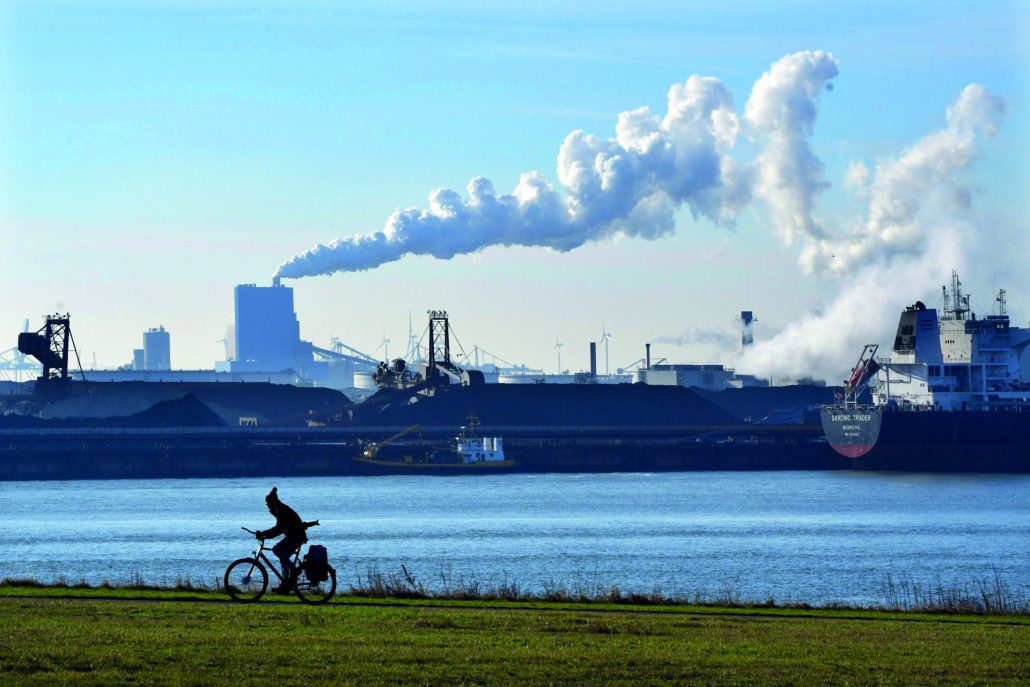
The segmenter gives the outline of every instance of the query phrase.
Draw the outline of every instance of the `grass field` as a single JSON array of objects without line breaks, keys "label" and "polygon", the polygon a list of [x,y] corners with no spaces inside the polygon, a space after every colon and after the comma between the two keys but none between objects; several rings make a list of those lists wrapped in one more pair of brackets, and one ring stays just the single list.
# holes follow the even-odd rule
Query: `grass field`
[{"label": "grass field", "polygon": [[371,600],[348,597],[324,607],[307,607],[287,599],[247,605],[227,604],[218,592],[196,592],[0,587],[0,685],[55,684],[425,685],[454,684],[586,685],[697,684],[763,685],[968,684],[1030,684],[1030,618],[1023,616],[971,616],[855,611],[527,603]]}]

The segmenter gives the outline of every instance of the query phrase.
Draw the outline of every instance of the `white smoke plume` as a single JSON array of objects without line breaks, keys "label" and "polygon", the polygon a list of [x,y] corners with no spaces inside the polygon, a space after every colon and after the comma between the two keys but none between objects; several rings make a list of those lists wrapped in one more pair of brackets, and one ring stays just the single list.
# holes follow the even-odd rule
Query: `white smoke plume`
[{"label": "white smoke plume", "polygon": [[959,216],[969,208],[972,193],[964,173],[979,156],[981,140],[996,135],[1006,112],[1006,102],[976,83],[964,89],[955,103],[947,109],[947,127],[923,138],[896,158],[880,162],[871,181],[868,170],[862,162],[853,163],[848,172],[847,183],[869,197],[868,217],[850,236],[821,238],[811,241],[802,252],[801,264],[808,271],[828,269],[835,272],[851,272],[869,262],[900,253],[919,254],[925,250],[924,245],[939,216]]},{"label": "white smoke plume", "polygon": [[899,310],[947,282],[952,268],[963,269],[966,250],[974,232],[988,230],[978,226],[970,211],[972,189],[966,173],[980,153],[982,141],[996,134],[1006,113],[1006,102],[976,83],[966,87],[947,112],[947,127],[924,137],[895,158],[881,161],[871,177],[865,165],[849,167],[848,178],[868,199],[868,215],[851,236],[810,240],[802,253],[802,265],[849,273],[837,295],[822,310],[806,314],[770,340],[757,342],[737,360],[738,370],[770,376],[822,375],[832,379],[842,378],[849,370],[841,356],[857,355],[862,345],[884,340],[895,327]]},{"label": "white smoke plume", "polygon": [[[685,204],[694,216],[718,225],[731,226],[742,208],[750,203],[755,167],[735,161],[729,154],[739,138],[740,123],[731,94],[718,78],[695,75],[669,89],[665,115],[654,115],[645,107],[620,113],[617,119],[614,138],[603,139],[579,130],[568,135],[558,151],[557,168],[560,191],[537,172],[525,172],[511,194],[498,194],[490,180],[479,176],[468,183],[465,196],[449,189],[436,189],[429,195],[429,207],[396,210],[381,231],[342,238],[293,257],[280,266],[276,276],[291,278],[370,269],[412,253],[446,259],[494,245],[540,246],[563,251],[618,234],[654,239],[674,231],[673,211]],[[806,146],[815,116],[814,97],[836,73],[836,63],[828,53],[805,52],[783,58],[760,80],[748,106],[747,118],[759,134],[770,137],[770,146],[758,164],[761,194],[791,223],[797,213],[810,217],[811,196],[820,186],[821,168]],[[790,198],[772,179],[776,170],[813,189]],[[798,232],[821,235],[811,218],[782,232],[789,237]]]},{"label": "white smoke plume", "polygon": [[701,344],[714,346],[723,351],[734,351],[740,346],[740,333],[716,328],[692,326],[680,332],[658,336],[654,338],[654,342],[679,346],[685,346]]},{"label": "white smoke plume", "polygon": [[818,194],[829,186],[823,175],[823,164],[810,150],[808,142],[813,133],[817,111],[816,98],[838,73],[837,63],[831,54],[823,52],[801,52],[778,60],[755,84],[745,109],[745,119],[754,134],[768,138],[767,145],[755,161],[756,175],[754,194],[765,202],[778,232],[788,247],[799,237],[821,238],[827,233],[814,216],[815,204]]},{"label": "white smoke plume", "polygon": [[[863,217],[829,218],[818,211],[818,199],[829,187],[823,165],[810,148],[821,94],[831,89],[839,67],[831,53],[807,50],[779,59],[756,81],[741,117],[734,110],[732,95],[718,78],[693,76],[669,89],[666,114],[654,115],[646,107],[619,113],[613,138],[600,138],[579,130],[567,135],[557,155],[558,188],[537,172],[525,172],[513,192],[499,195],[488,178],[475,177],[463,194],[443,188],[430,192],[428,208],[397,209],[380,231],[352,236],[317,246],[282,263],[275,276],[291,278],[370,269],[409,255],[431,255],[444,260],[495,245],[538,246],[563,251],[620,234],[652,239],[674,232],[674,211],[686,205],[694,217],[718,226],[732,226],[740,212],[756,200],[786,245],[800,244],[799,263],[803,271],[847,276],[838,293],[820,311],[807,314],[770,339],[756,342],[736,360],[738,370],[767,376],[844,375],[846,360],[865,343],[889,336],[899,309],[942,284],[952,268],[962,269],[965,242],[975,226],[969,211],[973,191],[967,173],[979,155],[983,140],[996,134],[1006,113],[1006,101],[976,84],[969,85],[947,110],[947,127],[924,137],[896,157],[879,161],[873,171],[861,160],[849,165],[843,185],[868,207]],[[762,146],[755,160],[742,162],[730,157],[742,132]],[[702,342],[708,335],[697,327],[682,334],[682,343]]]}]

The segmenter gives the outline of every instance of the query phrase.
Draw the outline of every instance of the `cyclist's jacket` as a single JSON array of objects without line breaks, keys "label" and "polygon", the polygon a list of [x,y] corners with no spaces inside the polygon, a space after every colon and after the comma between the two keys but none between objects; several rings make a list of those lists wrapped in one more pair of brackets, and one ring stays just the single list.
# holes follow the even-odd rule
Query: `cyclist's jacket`
[{"label": "cyclist's jacket", "polygon": [[272,528],[257,533],[264,538],[273,538],[283,534],[290,538],[299,540],[301,544],[307,542],[306,529],[305,525],[297,513],[290,507],[280,502],[274,514],[276,518],[276,525]]}]

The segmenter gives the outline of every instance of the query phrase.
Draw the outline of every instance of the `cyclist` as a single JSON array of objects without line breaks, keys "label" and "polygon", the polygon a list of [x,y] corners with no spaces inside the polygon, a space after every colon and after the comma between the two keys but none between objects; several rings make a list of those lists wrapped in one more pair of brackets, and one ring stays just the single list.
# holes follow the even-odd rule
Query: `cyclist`
[{"label": "cyclist", "polygon": [[289,593],[295,580],[296,571],[291,561],[291,557],[302,545],[308,541],[306,534],[307,527],[314,523],[305,523],[293,509],[280,501],[277,492],[277,487],[273,487],[271,491],[265,496],[265,501],[270,513],[276,518],[276,525],[270,529],[258,531],[255,536],[260,540],[276,537],[280,535],[286,535],[273,546],[272,550],[281,563],[283,572],[283,581],[281,585],[273,589],[273,593],[285,594]]}]

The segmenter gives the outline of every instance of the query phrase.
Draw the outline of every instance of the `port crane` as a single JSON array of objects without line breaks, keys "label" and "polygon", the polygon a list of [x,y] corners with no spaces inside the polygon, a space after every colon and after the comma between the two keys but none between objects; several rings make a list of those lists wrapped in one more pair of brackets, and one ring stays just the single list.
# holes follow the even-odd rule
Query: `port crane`
[{"label": "port crane", "polygon": [[[15,346],[0,352],[0,377],[16,382],[21,382],[23,375],[33,377],[41,371],[41,367],[37,362],[27,359],[26,355]],[[30,330],[29,319],[25,319],[23,332],[27,334]]]},{"label": "port crane", "polygon": [[443,383],[451,382],[466,386],[484,383],[484,377],[481,371],[464,369],[453,362],[451,355],[451,343],[452,333],[446,311],[430,310],[428,332],[429,336],[428,359],[420,365],[417,372],[413,372],[406,361],[399,358],[392,361],[382,361],[373,376],[379,388],[402,389],[421,389]]},{"label": "port crane", "polygon": [[69,381],[69,351],[74,351],[80,374],[85,382],[78,351],[73,338],[70,325],[70,316],[66,314],[56,314],[46,317],[44,326],[36,332],[21,332],[18,338],[18,353],[36,358],[42,366],[43,372],[40,379],[46,381]]}]

